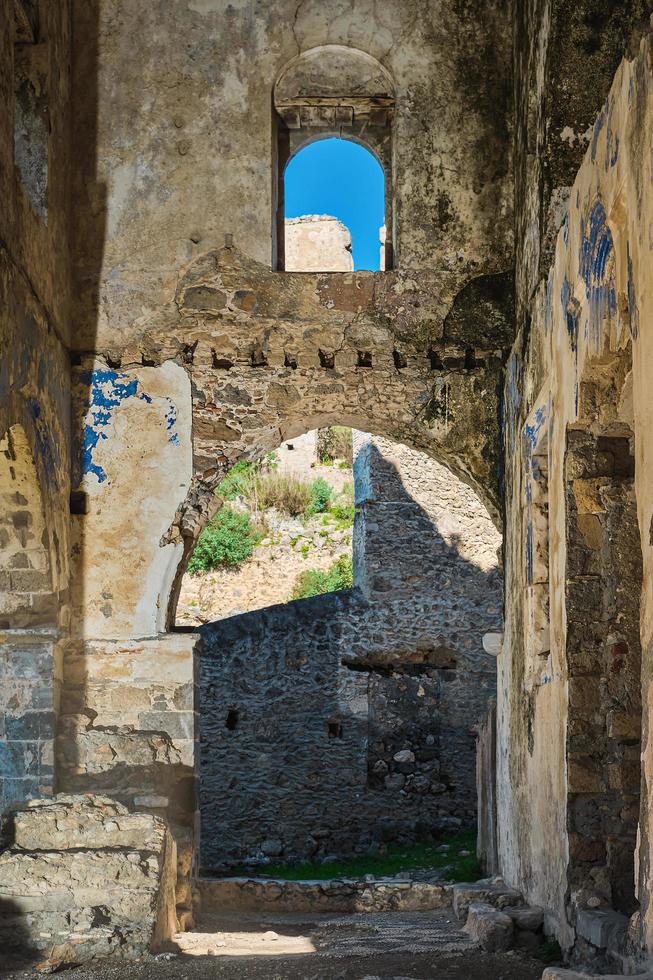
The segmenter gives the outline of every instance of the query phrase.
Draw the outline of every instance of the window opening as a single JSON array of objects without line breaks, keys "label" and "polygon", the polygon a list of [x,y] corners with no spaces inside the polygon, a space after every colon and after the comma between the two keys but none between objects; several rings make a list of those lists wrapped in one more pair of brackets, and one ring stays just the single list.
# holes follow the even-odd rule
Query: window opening
[{"label": "window opening", "polygon": [[381,231],[384,221],[384,171],[371,152],[362,146],[343,139],[329,138],[314,142],[302,148],[289,162],[284,175],[285,225],[285,271],[341,271],[364,270],[377,271],[382,267],[380,261]]}]

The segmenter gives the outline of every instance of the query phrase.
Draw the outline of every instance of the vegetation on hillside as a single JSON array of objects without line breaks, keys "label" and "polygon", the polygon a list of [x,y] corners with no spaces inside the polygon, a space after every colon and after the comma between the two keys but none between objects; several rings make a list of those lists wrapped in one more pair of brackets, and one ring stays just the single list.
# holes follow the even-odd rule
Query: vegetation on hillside
[{"label": "vegetation on hillside", "polygon": [[[193,575],[224,567],[236,568],[251,556],[254,548],[264,537],[265,512],[273,508],[280,514],[306,522],[317,515],[322,515],[321,537],[327,538],[335,531],[345,530],[353,525],[354,517],[353,485],[349,482],[339,493],[321,476],[310,482],[292,475],[277,472],[276,454],[269,455],[261,462],[238,461],[219,485],[217,492],[225,502],[201,535],[187,567]],[[351,558],[347,562],[337,562],[325,572],[306,572],[307,579],[296,585],[302,597],[351,586]],[[302,553],[307,558],[311,548],[306,544]]]},{"label": "vegetation on hillside", "polygon": [[343,555],[326,570],[307,570],[298,575],[292,594],[292,599],[300,599],[353,587],[353,568],[351,555]]},{"label": "vegetation on hillside", "polygon": [[243,563],[252,553],[254,547],[260,538],[260,531],[253,525],[249,514],[237,512],[227,505],[223,505],[218,511],[201,534],[188,564],[188,569],[191,574],[205,572],[221,566],[235,567]]}]

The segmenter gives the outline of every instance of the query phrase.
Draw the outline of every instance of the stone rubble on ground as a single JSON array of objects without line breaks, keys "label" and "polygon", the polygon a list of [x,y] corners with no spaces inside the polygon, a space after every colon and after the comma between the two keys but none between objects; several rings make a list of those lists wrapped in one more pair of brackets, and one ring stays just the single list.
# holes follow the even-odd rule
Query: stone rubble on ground
[{"label": "stone rubble on ground", "polygon": [[464,931],[487,952],[501,952],[510,949],[513,944],[513,922],[509,915],[485,903],[472,903],[469,907],[467,920]]}]

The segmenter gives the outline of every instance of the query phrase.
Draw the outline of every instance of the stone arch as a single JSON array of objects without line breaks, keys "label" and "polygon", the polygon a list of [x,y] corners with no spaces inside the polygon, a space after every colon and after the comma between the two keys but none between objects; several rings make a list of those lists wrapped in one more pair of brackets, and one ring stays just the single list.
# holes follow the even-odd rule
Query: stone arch
[{"label": "stone arch", "polygon": [[356,142],[374,155],[385,173],[385,217],[386,235],[384,268],[392,269],[393,237],[392,122],[395,99],[395,84],[389,72],[376,58],[356,48],[332,44],[315,47],[301,53],[283,68],[278,76],[273,89],[274,121],[273,146],[275,205],[273,228],[273,266],[284,269],[284,174],[288,162],[306,146],[318,139],[334,136]]},{"label": "stone arch", "polygon": [[28,437],[22,425],[15,424],[6,430],[0,441],[0,575],[3,585],[0,624],[6,628],[25,628],[55,621],[50,545],[40,483]]},{"label": "stone arch", "polygon": [[471,487],[486,507],[496,526],[500,528],[500,521],[494,498],[466,471],[462,457],[457,458],[454,452],[447,453],[416,424],[409,427],[402,426],[401,420],[388,414],[376,415],[372,404],[367,412],[339,407],[318,413],[302,415],[300,409],[294,412],[280,413],[276,424],[260,432],[257,443],[238,456],[227,461],[225,453],[230,451],[228,444],[216,442],[213,451],[218,465],[209,467],[204,477],[195,478],[186,500],[176,515],[174,524],[162,543],[182,539],[184,547],[172,585],[166,622],[168,629],[174,628],[176,609],[182,579],[197,538],[219,506],[219,498],[215,495],[217,486],[235,462],[241,459],[258,460],[287,440],[313,430],[334,425],[344,425],[398,442],[412,449],[420,451],[448,468]]},{"label": "stone arch", "polygon": [[[250,259],[231,246],[202,255],[182,273],[176,290],[174,326],[163,342],[165,350],[184,359],[192,384],[194,480],[162,543],[185,543],[169,608],[174,608],[180,579],[197,536],[215,508],[215,488],[231,465],[240,459],[255,459],[292,435],[328,424],[348,424],[428,453],[474,487],[500,526],[500,465],[499,396],[503,366],[501,344],[512,329],[511,313],[504,311],[489,343],[475,348],[472,335],[459,337],[454,345],[442,340],[442,308],[450,305],[437,290],[431,298],[427,274],[418,282],[408,273],[275,273]],[[160,323],[144,327],[143,347],[156,346],[156,356],[161,357]]]}]

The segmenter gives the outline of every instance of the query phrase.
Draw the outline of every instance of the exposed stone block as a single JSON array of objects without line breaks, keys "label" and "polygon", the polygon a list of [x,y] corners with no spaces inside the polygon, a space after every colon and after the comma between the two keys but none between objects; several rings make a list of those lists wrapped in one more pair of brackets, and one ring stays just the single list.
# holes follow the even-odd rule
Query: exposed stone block
[{"label": "exposed stone block", "polygon": [[525,906],[514,908],[506,907],[503,909],[512,919],[516,929],[527,931],[536,932],[542,928],[543,924],[543,909],[537,906]]},{"label": "exposed stone block", "polygon": [[82,848],[88,849],[116,847],[155,852],[161,850],[166,832],[164,823],[145,813],[130,813],[124,805],[107,797],[90,795],[82,796],[60,794],[49,800],[33,799],[15,815],[14,822],[15,832],[14,847],[28,851],[55,851]]},{"label": "exposed stone block", "polygon": [[17,842],[0,855],[0,947],[20,955],[43,954],[53,967],[113,955],[129,957],[164,947],[177,927],[175,911],[176,846],[162,819],[148,814],[129,814],[124,806],[104,797],[61,795],[50,801],[36,800],[15,815]]},{"label": "exposed stone block", "polygon": [[499,909],[516,908],[524,904],[521,892],[507,886],[499,879],[488,879],[472,883],[458,883],[453,886],[453,906],[455,914],[460,921],[466,921],[469,908],[472,903],[479,903],[486,904]]},{"label": "exposed stone block", "polygon": [[576,925],[577,933],[594,946],[602,949],[616,947],[628,930],[628,917],[610,909],[595,909],[591,910],[579,910]]},{"label": "exposed stone block", "polygon": [[464,930],[473,940],[477,942],[488,952],[497,952],[509,949],[513,941],[513,922],[511,917],[490,905],[483,903],[472,903],[469,907],[467,920]]}]

